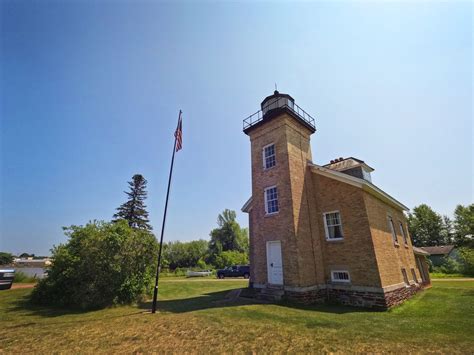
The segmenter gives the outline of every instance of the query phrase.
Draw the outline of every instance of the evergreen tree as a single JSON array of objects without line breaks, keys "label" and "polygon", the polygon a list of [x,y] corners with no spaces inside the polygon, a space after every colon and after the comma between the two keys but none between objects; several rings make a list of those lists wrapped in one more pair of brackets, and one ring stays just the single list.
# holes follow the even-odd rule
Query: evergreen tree
[{"label": "evergreen tree", "polygon": [[121,205],[117,210],[118,211],[114,216],[113,222],[116,222],[120,220],[126,220],[130,227],[143,230],[153,230],[149,223],[148,214],[146,210],[146,205],[143,203],[147,196],[146,187],[147,181],[141,174],[136,174],[132,177],[132,181],[128,182],[130,188],[130,192],[125,192],[128,196],[128,201]]}]

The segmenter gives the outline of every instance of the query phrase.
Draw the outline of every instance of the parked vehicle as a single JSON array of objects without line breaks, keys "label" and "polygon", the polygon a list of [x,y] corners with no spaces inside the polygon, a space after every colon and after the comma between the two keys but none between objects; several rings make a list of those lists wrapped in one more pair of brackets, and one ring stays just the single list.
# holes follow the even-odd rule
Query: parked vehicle
[{"label": "parked vehicle", "polygon": [[6,290],[11,288],[13,281],[15,273],[15,269],[0,269],[0,290]]},{"label": "parked vehicle", "polygon": [[212,273],[213,272],[209,270],[199,271],[194,271],[188,270],[186,273],[186,277],[199,277],[210,276]]},{"label": "parked vehicle", "polygon": [[217,270],[217,278],[222,279],[226,277],[243,277],[247,280],[250,276],[250,269],[248,265],[233,265],[235,266],[225,267],[227,268]]}]

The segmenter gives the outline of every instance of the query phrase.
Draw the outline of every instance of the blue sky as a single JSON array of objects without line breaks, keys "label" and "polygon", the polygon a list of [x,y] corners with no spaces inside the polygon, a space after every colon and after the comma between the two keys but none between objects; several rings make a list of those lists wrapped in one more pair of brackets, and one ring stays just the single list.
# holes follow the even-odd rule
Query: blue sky
[{"label": "blue sky", "polygon": [[374,167],[373,182],[411,208],[425,202],[441,213],[451,215],[456,205],[473,203],[472,44],[472,4],[468,2],[373,3],[369,2],[222,2],[84,1],[1,1],[1,205],[0,250],[47,254],[52,245],[66,241],[60,227],[96,219],[108,220],[125,198],[123,191],[134,173],[142,173],[148,180],[148,207],[155,232],[160,230],[174,130],[179,109],[183,109],[184,149],[177,154],[165,240],[187,240],[207,237],[223,208],[238,210],[238,220],[246,227],[248,218],[239,210],[251,192],[249,140],[242,132],[242,119],[258,110],[260,101],[273,91],[275,81],[280,91],[291,94],[299,105],[315,117],[318,130],[312,139],[313,160],[321,165],[336,157],[354,156]]}]

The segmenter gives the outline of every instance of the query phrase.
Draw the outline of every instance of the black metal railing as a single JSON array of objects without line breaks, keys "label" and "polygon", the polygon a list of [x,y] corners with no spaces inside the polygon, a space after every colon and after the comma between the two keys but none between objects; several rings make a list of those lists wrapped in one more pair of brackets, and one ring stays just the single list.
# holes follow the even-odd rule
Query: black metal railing
[{"label": "black metal railing", "polygon": [[301,119],[315,130],[315,119],[300,107],[293,102],[284,97],[280,97],[279,99],[273,100],[268,104],[260,110],[243,120],[243,128],[244,132],[247,129],[263,120],[266,114],[275,109],[287,108],[294,113]]}]

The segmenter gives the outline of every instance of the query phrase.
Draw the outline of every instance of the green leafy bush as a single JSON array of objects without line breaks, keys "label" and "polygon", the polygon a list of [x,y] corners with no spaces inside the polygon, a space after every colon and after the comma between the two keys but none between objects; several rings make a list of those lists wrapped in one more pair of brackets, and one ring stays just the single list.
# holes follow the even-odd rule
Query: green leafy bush
[{"label": "green leafy bush", "polygon": [[445,257],[443,263],[438,267],[433,267],[433,272],[435,272],[447,274],[455,274],[460,273],[461,266],[459,262],[458,262],[454,259],[449,257]]},{"label": "green leafy bush", "polygon": [[459,256],[461,263],[461,270],[463,274],[471,276],[474,276],[474,249],[465,247],[466,248],[460,248],[459,251]]},{"label": "green leafy bush", "polygon": [[12,263],[13,263],[14,258],[12,254],[5,252],[0,252],[0,265],[8,265]]},{"label": "green leafy bush", "polygon": [[17,283],[33,283],[37,281],[38,279],[34,276],[29,276],[25,273],[17,269],[15,272],[14,281],[12,282]]},{"label": "green leafy bush", "polygon": [[93,221],[84,226],[72,226],[65,229],[65,233],[69,238],[68,242],[53,248],[53,262],[45,279],[40,280],[33,292],[31,298],[32,302],[39,304],[73,307],[83,309],[99,308],[111,305],[132,303],[141,299],[151,288],[156,264],[157,244],[155,237],[150,232],[131,228],[126,221],[120,221],[116,223],[110,223]]},{"label": "green leafy bush", "polygon": [[248,256],[246,253],[235,251],[224,251],[217,255],[215,260],[215,264],[217,268],[223,268],[227,266],[238,265],[245,265],[249,263]]}]

